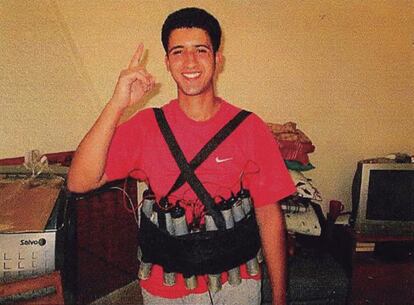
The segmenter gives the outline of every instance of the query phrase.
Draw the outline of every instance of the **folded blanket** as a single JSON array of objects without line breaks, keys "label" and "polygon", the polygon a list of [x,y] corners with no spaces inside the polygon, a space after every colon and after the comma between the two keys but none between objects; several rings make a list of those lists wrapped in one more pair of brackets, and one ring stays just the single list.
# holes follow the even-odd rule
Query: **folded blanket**
[{"label": "folded blanket", "polygon": [[279,145],[281,151],[282,157],[286,160],[298,161],[304,165],[308,164],[309,160],[308,153],[312,153],[315,149],[315,147],[312,143],[310,139],[300,130],[296,127],[296,123],[288,122],[284,124],[267,123],[268,126]]}]

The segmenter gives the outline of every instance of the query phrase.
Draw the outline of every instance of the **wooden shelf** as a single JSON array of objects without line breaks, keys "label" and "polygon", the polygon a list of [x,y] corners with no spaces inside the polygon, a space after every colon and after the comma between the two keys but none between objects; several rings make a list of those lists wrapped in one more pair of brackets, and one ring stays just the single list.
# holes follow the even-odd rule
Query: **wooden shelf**
[{"label": "wooden shelf", "polygon": [[394,255],[386,255],[377,251],[367,252],[357,252],[356,247],[357,243],[366,242],[372,242],[383,245],[391,244],[391,249],[393,245],[400,245],[406,242],[412,244],[414,241],[414,237],[406,236],[391,236],[383,235],[363,234],[356,232],[351,228],[346,228],[352,246],[351,253],[351,262],[352,276],[350,305],[368,304],[389,305],[414,304],[414,273],[414,255],[407,254],[398,258]]},{"label": "wooden shelf", "polygon": [[376,242],[383,242],[402,241],[400,242],[407,241],[414,241],[414,236],[398,236],[388,235],[368,234],[356,232],[353,233],[353,234],[355,241],[360,242],[371,242],[369,241]]}]

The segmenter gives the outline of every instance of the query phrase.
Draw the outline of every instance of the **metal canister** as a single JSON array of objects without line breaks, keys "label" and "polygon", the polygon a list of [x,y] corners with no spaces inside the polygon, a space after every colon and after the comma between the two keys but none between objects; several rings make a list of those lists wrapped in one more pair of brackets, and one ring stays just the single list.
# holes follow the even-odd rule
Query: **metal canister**
[{"label": "metal canister", "polygon": [[[236,200],[236,198],[232,200],[232,211],[234,219],[236,223],[242,220],[245,216],[245,210],[243,207],[242,199],[238,196]],[[249,275],[257,275],[259,272],[259,264],[256,257],[253,258],[246,262],[247,271]]]},{"label": "metal canister", "polygon": [[152,267],[152,263],[142,261],[142,253],[140,248],[138,248],[138,258],[140,261],[140,263],[138,273],[138,278],[142,280],[145,280],[149,278],[150,276],[151,271]]},{"label": "metal canister", "polygon": [[[171,214],[172,205],[170,205],[167,198],[163,197],[164,198],[161,198],[159,203],[160,207],[158,213],[162,213],[162,217],[159,217],[159,219],[162,218],[164,222],[165,228],[165,229],[170,235],[174,235],[174,227],[172,219]],[[166,286],[174,286],[176,282],[176,274],[173,272],[165,272],[164,270],[163,275],[163,284]]]},{"label": "metal canister", "polygon": [[[167,198],[164,197],[160,199],[159,205],[159,209],[157,210],[158,214],[162,214],[162,216],[157,218],[159,219],[158,220],[162,219],[163,220],[163,224],[162,228],[166,230],[170,235],[174,235],[174,225],[172,219],[171,212],[173,208],[173,206],[169,203]],[[161,229],[161,225],[160,223],[160,227]]]},{"label": "metal canister", "polygon": [[[175,206],[171,209],[171,214],[174,231],[175,236],[180,236],[185,235],[189,233],[185,215],[185,210],[184,208],[180,206],[179,202],[177,202]],[[193,275],[194,276],[186,277],[184,278],[186,287],[187,289],[192,290],[196,288],[197,286],[197,277]]]},{"label": "metal canister", "polygon": [[229,204],[231,207],[232,214],[233,218],[236,223],[240,221],[244,218],[245,218],[245,213],[242,204],[242,200],[241,200],[237,198],[233,195],[229,200]]},{"label": "metal canister", "polygon": [[220,211],[223,216],[225,223],[226,229],[230,229],[234,227],[234,220],[232,215],[231,204],[230,200],[222,200],[219,204]]},{"label": "metal canister", "polygon": [[251,259],[247,262],[246,263],[247,271],[249,275],[253,276],[259,274],[260,267],[259,266],[259,262],[257,256]]},{"label": "metal canister", "polygon": [[152,263],[146,263],[141,261],[139,266],[138,277],[139,279],[144,280],[148,279],[150,276],[151,271],[152,267]]},{"label": "metal canister", "polygon": [[[232,197],[228,200],[222,201],[220,205],[219,204],[221,214],[223,215],[225,221],[226,227],[226,229],[230,229],[234,227],[234,221],[232,213],[232,201],[233,203]],[[228,281],[230,285],[235,286],[239,285],[241,282],[240,271],[240,267],[236,267],[231,269],[228,272]]]},{"label": "metal canister", "polygon": [[153,207],[155,203],[155,199],[154,195],[150,189],[148,189],[144,191],[143,196],[143,201],[141,211],[145,214],[147,218],[150,218],[153,212]]},{"label": "metal canister", "polygon": [[[222,286],[221,278],[221,274],[217,274],[208,274],[208,287],[210,292],[216,292],[220,290],[221,290]],[[213,217],[209,214],[207,213],[205,216],[205,221],[206,231],[217,231],[218,229],[214,221]]]},{"label": "metal canister", "polygon": [[173,272],[163,272],[163,285],[168,286],[174,286],[176,283],[176,274]]},{"label": "metal canister", "polygon": [[[252,201],[250,196],[250,192],[242,186],[240,190],[237,195],[238,201],[241,202],[241,205],[246,216],[247,216],[251,213],[252,209]],[[248,261],[246,264],[248,274],[253,276],[258,274],[260,269],[259,264],[258,257],[255,257]]]},{"label": "metal canister", "polygon": [[180,236],[188,234],[188,227],[186,221],[185,214],[185,210],[184,208],[180,206],[179,202],[177,202],[175,206],[171,209],[170,213],[171,213],[172,220],[174,231],[174,235],[176,236]]},{"label": "metal canister", "polygon": [[249,215],[252,209],[252,203],[250,194],[249,190],[246,189],[242,186],[240,190],[237,195],[237,197],[241,200],[243,209],[245,213],[245,215]]},{"label": "metal canister", "polygon": [[264,261],[263,252],[261,248],[258,250],[258,252],[256,257],[257,259],[259,264],[263,262]]},{"label": "metal canister", "polygon": [[[151,189],[146,189],[143,194],[142,213],[155,224],[158,225],[157,220],[158,219],[154,219],[154,210],[153,212],[155,201],[155,197]],[[138,278],[142,280],[148,279],[150,276],[151,271],[152,267],[152,263],[143,262],[142,259],[142,255],[141,250],[139,247],[137,255],[140,262],[138,273]]]}]

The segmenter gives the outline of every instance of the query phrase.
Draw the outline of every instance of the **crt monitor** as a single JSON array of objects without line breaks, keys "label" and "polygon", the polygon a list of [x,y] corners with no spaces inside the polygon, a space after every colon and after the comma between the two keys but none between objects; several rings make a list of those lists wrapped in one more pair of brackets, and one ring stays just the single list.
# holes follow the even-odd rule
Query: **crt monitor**
[{"label": "crt monitor", "polygon": [[354,226],[356,231],[361,233],[386,235],[407,236],[414,237],[414,163],[402,163],[366,160],[358,162],[357,170],[354,177],[352,189],[352,213],[351,222]]}]

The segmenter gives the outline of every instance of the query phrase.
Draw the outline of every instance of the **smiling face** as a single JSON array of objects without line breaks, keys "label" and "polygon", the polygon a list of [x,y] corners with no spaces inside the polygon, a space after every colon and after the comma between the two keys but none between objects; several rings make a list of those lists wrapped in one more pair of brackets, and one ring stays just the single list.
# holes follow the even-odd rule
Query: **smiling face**
[{"label": "smiling face", "polygon": [[168,47],[168,51],[165,60],[167,69],[171,74],[177,84],[178,92],[178,97],[184,97],[210,95],[214,94],[213,80],[216,66],[221,60],[221,54],[218,52],[214,53],[211,41],[209,36],[204,30],[197,28],[180,28],[172,31],[169,38]]}]

